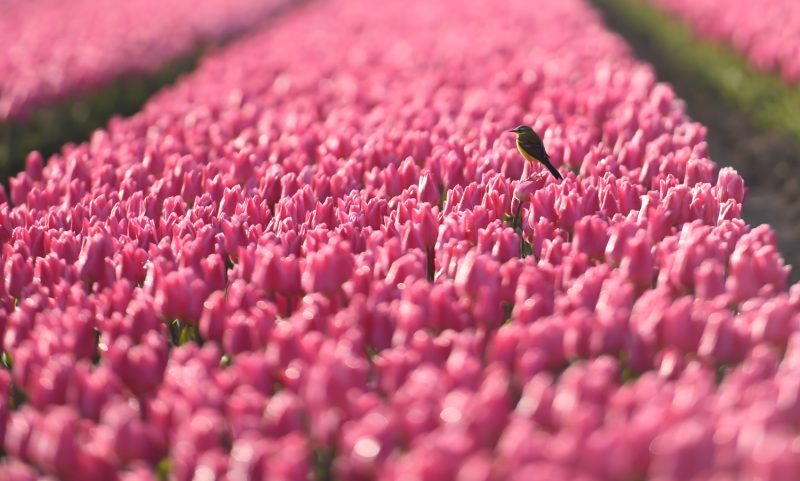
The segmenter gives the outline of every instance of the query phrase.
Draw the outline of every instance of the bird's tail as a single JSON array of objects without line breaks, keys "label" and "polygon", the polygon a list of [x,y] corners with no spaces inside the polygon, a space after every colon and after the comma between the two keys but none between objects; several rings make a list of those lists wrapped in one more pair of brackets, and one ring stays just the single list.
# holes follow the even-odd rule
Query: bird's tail
[{"label": "bird's tail", "polygon": [[542,163],[546,166],[546,167],[556,179],[561,180],[563,180],[563,178],[559,171],[555,168],[549,160],[546,161]]}]

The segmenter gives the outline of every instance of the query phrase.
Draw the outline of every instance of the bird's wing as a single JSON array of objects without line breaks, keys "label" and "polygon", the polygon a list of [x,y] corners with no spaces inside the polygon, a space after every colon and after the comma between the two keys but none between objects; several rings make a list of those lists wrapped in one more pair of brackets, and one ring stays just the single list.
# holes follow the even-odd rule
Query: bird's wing
[{"label": "bird's wing", "polygon": [[534,157],[538,160],[549,160],[549,157],[545,150],[543,143],[542,143],[540,139],[537,143],[536,139],[529,139],[520,139],[519,142],[520,146],[529,154]]}]

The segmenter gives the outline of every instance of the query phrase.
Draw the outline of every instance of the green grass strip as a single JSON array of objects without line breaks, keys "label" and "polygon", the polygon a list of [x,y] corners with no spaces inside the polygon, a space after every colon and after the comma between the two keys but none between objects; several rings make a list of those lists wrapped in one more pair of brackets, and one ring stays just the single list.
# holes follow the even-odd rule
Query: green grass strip
[{"label": "green grass strip", "polygon": [[25,158],[30,151],[37,150],[46,158],[58,152],[65,143],[83,141],[96,129],[106,125],[108,119],[115,115],[129,116],[139,111],[149,97],[166,85],[172,84],[181,74],[193,71],[206,48],[199,48],[193,52],[170,63],[153,74],[124,75],[104,87],[94,91],[56,102],[51,105],[36,109],[22,121],[0,122],[0,181],[6,184],[9,177],[24,169]]},{"label": "green grass strip", "polygon": [[592,0],[595,5],[644,41],[650,42],[663,52],[672,62],[715,90],[726,101],[744,112],[758,125],[766,129],[772,129],[785,132],[800,143],[800,87],[786,85],[778,75],[757,70],[748,63],[747,59],[727,45],[700,38],[683,22],[670,14],[642,0]]}]

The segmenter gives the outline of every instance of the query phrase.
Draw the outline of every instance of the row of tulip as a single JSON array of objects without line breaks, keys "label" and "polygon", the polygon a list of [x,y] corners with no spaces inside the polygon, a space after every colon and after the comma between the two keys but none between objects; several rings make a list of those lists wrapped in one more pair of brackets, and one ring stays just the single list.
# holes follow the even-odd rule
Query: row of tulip
[{"label": "row of tulip", "polygon": [[[511,0],[501,9],[480,0],[386,0],[332,0],[297,8],[275,24],[205,60],[197,72],[154,98],[137,116],[113,121],[86,142],[48,160],[32,153],[0,205],[0,235],[4,280],[0,287],[4,371],[0,371],[0,433],[5,454],[0,470],[6,479],[156,480],[268,479],[431,480],[608,480],[791,479],[800,467],[796,428],[800,415],[800,287],[787,285],[788,273],[769,227],[748,227],[739,215],[747,192],[741,177],[707,159],[704,127],[687,120],[680,100],[601,25],[597,14],[582,0],[546,1],[533,10],[525,0]],[[506,130],[523,122],[541,133],[563,181],[523,162]]]},{"label": "row of tulip", "polygon": [[253,26],[287,1],[283,0],[201,0],[131,0],[123,2],[112,0],[75,0],[68,2],[53,0],[3,2],[0,18],[0,110],[0,122],[21,120],[34,109],[74,95],[94,90],[125,74],[152,73],[177,58],[190,53],[201,43],[218,41]]},{"label": "row of tulip", "polygon": [[764,0],[758,1],[736,0],[649,0],[687,22],[692,30],[703,37],[729,45],[744,55],[753,66],[762,71],[778,73],[787,84],[796,84],[800,79],[800,51],[797,40],[800,36],[800,4],[792,0]]}]

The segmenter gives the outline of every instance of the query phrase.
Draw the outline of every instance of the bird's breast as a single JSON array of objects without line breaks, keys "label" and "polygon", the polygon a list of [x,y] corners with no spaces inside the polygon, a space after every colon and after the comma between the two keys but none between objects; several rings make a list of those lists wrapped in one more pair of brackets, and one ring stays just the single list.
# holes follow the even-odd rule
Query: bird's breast
[{"label": "bird's breast", "polygon": [[520,142],[518,138],[516,141],[516,145],[518,150],[523,157],[530,162],[541,162],[540,160],[528,152]]}]

